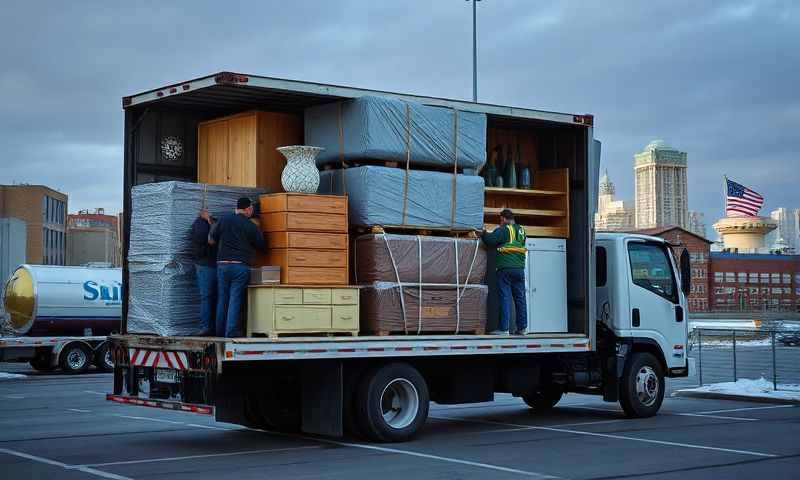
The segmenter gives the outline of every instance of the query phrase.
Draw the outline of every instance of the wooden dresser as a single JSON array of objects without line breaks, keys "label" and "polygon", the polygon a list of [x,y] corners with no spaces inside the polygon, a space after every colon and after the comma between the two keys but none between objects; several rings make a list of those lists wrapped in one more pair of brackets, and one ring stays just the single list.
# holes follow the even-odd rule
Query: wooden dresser
[{"label": "wooden dresser", "polygon": [[347,285],[349,280],[348,242],[347,197],[327,195],[288,193],[265,194],[259,197],[260,207],[260,225],[266,236],[268,251],[265,264],[281,267],[281,283],[297,285]]},{"label": "wooden dresser", "polygon": [[287,285],[258,285],[248,287],[247,337],[264,336],[275,338],[281,335],[296,336],[312,333],[346,333],[354,336],[358,334],[359,326],[359,290],[355,288],[342,288],[337,286],[323,287],[314,287]]}]

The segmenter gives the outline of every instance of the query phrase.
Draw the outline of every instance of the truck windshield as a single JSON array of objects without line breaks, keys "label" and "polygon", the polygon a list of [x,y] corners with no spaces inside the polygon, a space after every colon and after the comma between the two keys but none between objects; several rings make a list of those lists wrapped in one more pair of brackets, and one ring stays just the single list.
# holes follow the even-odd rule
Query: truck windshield
[{"label": "truck windshield", "polygon": [[645,243],[631,242],[628,247],[633,283],[673,302],[677,302],[677,289],[669,260],[665,249],[661,246]]}]

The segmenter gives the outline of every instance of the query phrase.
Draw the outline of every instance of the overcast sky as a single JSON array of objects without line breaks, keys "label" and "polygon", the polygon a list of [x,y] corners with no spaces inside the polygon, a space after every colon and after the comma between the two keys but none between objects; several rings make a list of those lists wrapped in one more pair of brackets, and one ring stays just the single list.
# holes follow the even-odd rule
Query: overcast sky
[{"label": "overcast sky", "polygon": [[[69,210],[102,207],[115,213],[121,208],[123,117],[120,97],[222,70],[453,98],[471,99],[471,5],[463,0],[186,2],[28,2],[3,5],[0,28],[0,183],[23,182],[49,185],[69,194]],[[704,212],[709,225],[723,214],[723,173],[765,195],[767,211],[780,206],[800,208],[800,1],[584,1],[482,0],[478,5],[479,101],[574,113],[593,113],[596,117],[596,136],[603,141],[603,161],[622,198],[633,198],[633,155],[656,137],[688,153],[690,208]]]}]

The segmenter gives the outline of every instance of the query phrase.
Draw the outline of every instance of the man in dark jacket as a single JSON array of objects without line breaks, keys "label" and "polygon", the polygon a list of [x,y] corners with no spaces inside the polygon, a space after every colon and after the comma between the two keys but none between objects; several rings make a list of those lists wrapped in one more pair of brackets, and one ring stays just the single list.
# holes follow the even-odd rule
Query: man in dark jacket
[{"label": "man in dark jacket", "polygon": [[266,252],[266,246],[262,232],[249,220],[255,210],[249,198],[243,197],[237,201],[236,213],[223,216],[211,232],[211,239],[218,247],[217,261],[218,297],[216,316],[216,335],[222,337],[238,337],[243,335],[240,313],[250,275],[250,267],[256,250]]},{"label": "man in dark jacket", "polygon": [[217,247],[209,244],[209,232],[215,220],[209,213],[207,209],[203,208],[192,225],[191,236],[197,281],[200,297],[200,309],[201,329],[197,336],[209,336],[214,335],[215,327],[215,316],[217,293],[217,271],[216,267]]},{"label": "man in dark jacket", "polygon": [[518,334],[525,334],[527,329],[527,310],[525,288],[525,261],[526,257],[525,238],[525,232],[522,226],[515,223],[512,211],[505,208],[501,213],[501,225],[492,232],[483,234],[483,242],[490,247],[496,247],[496,273],[500,311],[498,329],[490,333],[494,334],[507,335],[509,330],[512,296],[516,312],[516,326]]}]

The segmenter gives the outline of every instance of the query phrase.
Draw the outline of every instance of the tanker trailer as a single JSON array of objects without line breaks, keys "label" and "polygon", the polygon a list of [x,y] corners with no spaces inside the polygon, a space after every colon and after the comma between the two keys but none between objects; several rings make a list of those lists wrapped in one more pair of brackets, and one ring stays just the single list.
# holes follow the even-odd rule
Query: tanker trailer
[{"label": "tanker trailer", "polygon": [[12,336],[0,337],[0,359],[7,361],[29,361],[36,370],[51,370],[58,367],[69,373],[84,373],[93,362],[100,370],[109,371],[113,368],[113,362],[106,341],[106,335],[118,331],[120,326],[122,293],[121,272],[120,268],[72,267],[25,264],[17,268],[5,284],[3,303],[7,313],[1,328]]}]

